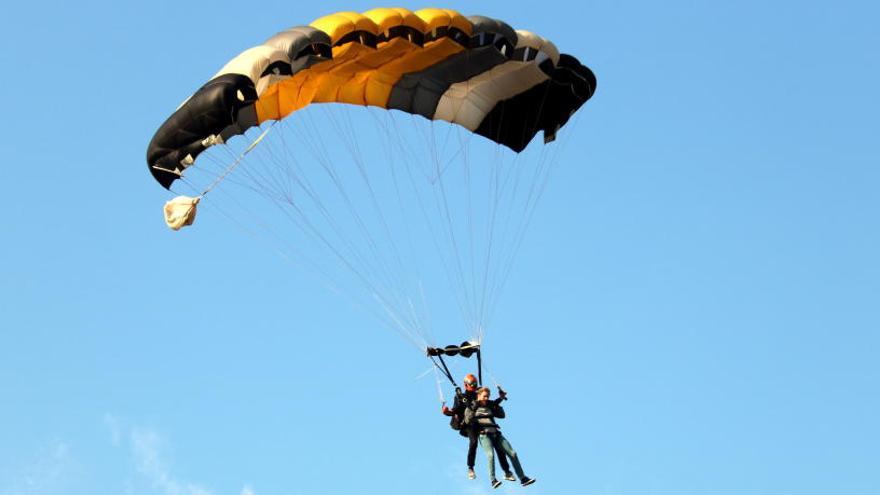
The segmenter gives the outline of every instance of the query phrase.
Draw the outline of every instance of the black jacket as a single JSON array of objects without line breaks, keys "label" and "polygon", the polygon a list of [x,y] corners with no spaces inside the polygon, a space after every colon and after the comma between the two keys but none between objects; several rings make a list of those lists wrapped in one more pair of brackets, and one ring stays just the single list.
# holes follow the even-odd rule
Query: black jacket
[{"label": "black jacket", "polygon": [[461,435],[466,437],[470,437],[473,429],[463,424],[463,420],[465,412],[468,408],[476,399],[476,392],[466,391],[465,392],[456,394],[452,408],[443,412],[448,416],[453,416],[450,424],[454,429],[458,430]]}]

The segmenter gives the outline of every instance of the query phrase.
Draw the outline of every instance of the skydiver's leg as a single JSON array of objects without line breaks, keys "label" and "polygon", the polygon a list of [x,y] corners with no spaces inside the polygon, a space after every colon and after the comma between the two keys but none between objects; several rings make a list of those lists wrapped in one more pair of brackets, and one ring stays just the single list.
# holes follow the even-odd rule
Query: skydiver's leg
[{"label": "skydiver's leg", "polygon": [[505,437],[499,433],[497,436],[497,441],[498,445],[510,458],[513,464],[514,470],[521,481],[529,478],[524,473],[516,451]]},{"label": "skydiver's leg", "polygon": [[467,455],[467,464],[469,469],[473,469],[475,464],[475,460],[477,444],[479,439],[479,434],[475,430],[471,429],[468,435],[469,443]]},{"label": "skydiver's leg", "polygon": [[510,471],[510,467],[507,458],[506,453],[501,446],[499,442],[495,441],[497,442],[493,442],[493,446],[496,452],[500,467],[505,474],[505,477]]},{"label": "skydiver's leg", "polygon": [[487,458],[487,465],[490,482],[496,481],[495,472],[494,451],[493,442],[489,435],[479,435],[479,440]]}]

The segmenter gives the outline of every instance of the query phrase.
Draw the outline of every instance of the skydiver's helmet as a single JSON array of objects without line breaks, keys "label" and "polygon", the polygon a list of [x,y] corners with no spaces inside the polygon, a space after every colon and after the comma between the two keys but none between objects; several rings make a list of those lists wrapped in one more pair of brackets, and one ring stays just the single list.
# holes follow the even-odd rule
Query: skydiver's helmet
[{"label": "skydiver's helmet", "polygon": [[464,383],[466,391],[471,392],[475,392],[479,386],[477,378],[472,374],[467,374],[464,379]]}]

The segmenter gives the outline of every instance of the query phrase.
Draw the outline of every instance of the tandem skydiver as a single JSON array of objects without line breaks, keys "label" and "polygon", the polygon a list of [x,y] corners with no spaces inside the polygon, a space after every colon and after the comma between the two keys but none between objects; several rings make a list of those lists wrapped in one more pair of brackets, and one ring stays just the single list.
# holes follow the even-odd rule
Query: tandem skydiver
[{"label": "tandem skydiver", "polygon": [[[464,425],[463,420],[466,409],[476,401],[478,382],[477,378],[472,374],[467,374],[464,379],[465,391],[461,393],[460,389],[456,389],[456,395],[451,409],[443,405],[441,410],[444,415],[452,417],[451,426],[458,430],[461,435],[467,437],[469,441],[467,456],[468,478],[474,480],[476,476],[474,470],[477,443],[480,438],[475,424]],[[511,481],[515,480],[503,451],[498,449],[498,461],[505,474],[504,478]],[[498,402],[504,399],[505,393],[499,389],[500,395]],[[490,460],[492,465],[489,473],[494,473],[494,460]]]},{"label": "tandem skydiver", "polygon": [[[499,456],[503,459],[505,454],[510,457],[514,468],[522,486],[533,484],[536,480],[525,475],[517,454],[509,442],[502,434],[494,418],[505,418],[505,413],[499,402],[507,396],[499,387],[499,399],[489,401],[490,390],[484,387],[477,390],[476,397],[465,410],[463,424],[471,426],[476,430],[481,445],[487,457],[490,482],[493,488],[498,488],[502,483],[495,478],[494,452],[498,450]],[[505,480],[514,480],[509,471],[505,473]]]}]

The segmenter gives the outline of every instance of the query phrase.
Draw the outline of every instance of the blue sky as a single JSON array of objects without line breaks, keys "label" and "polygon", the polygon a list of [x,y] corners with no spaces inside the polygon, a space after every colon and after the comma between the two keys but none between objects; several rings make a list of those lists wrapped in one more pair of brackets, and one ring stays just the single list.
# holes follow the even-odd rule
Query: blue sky
[{"label": "blue sky", "polygon": [[[487,335],[487,366],[510,392],[504,429],[537,484],[526,489],[506,483],[503,493],[684,494],[876,494],[880,489],[880,365],[876,362],[880,339],[880,159],[877,148],[880,72],[878,9],[871,2],[672,2],[446,3],[461,12],[494,16],[548,37],[596,71],[600,90],[582,109],[540,203]],[[150,179],[144,162],[145,146],[165,116],[231,57],[280,30],[338,10],[366,10],[378,5],[361,2],[315,3],[149,2],[20,3],[5,7],[0,53],[7,117],[2,122],[5,210],[0,223],[0,494],[265,495],[328,493],[489,493],[480,457],[476,482],[464,479],[465,445],[440,416],[434,377],[417,378],[430,366],[407,342],[234,226],[207,200],[194,229],[168,232],[159,213],[169,195]],[[469,338],[439,309],[435,335],[446,344]]]}]

